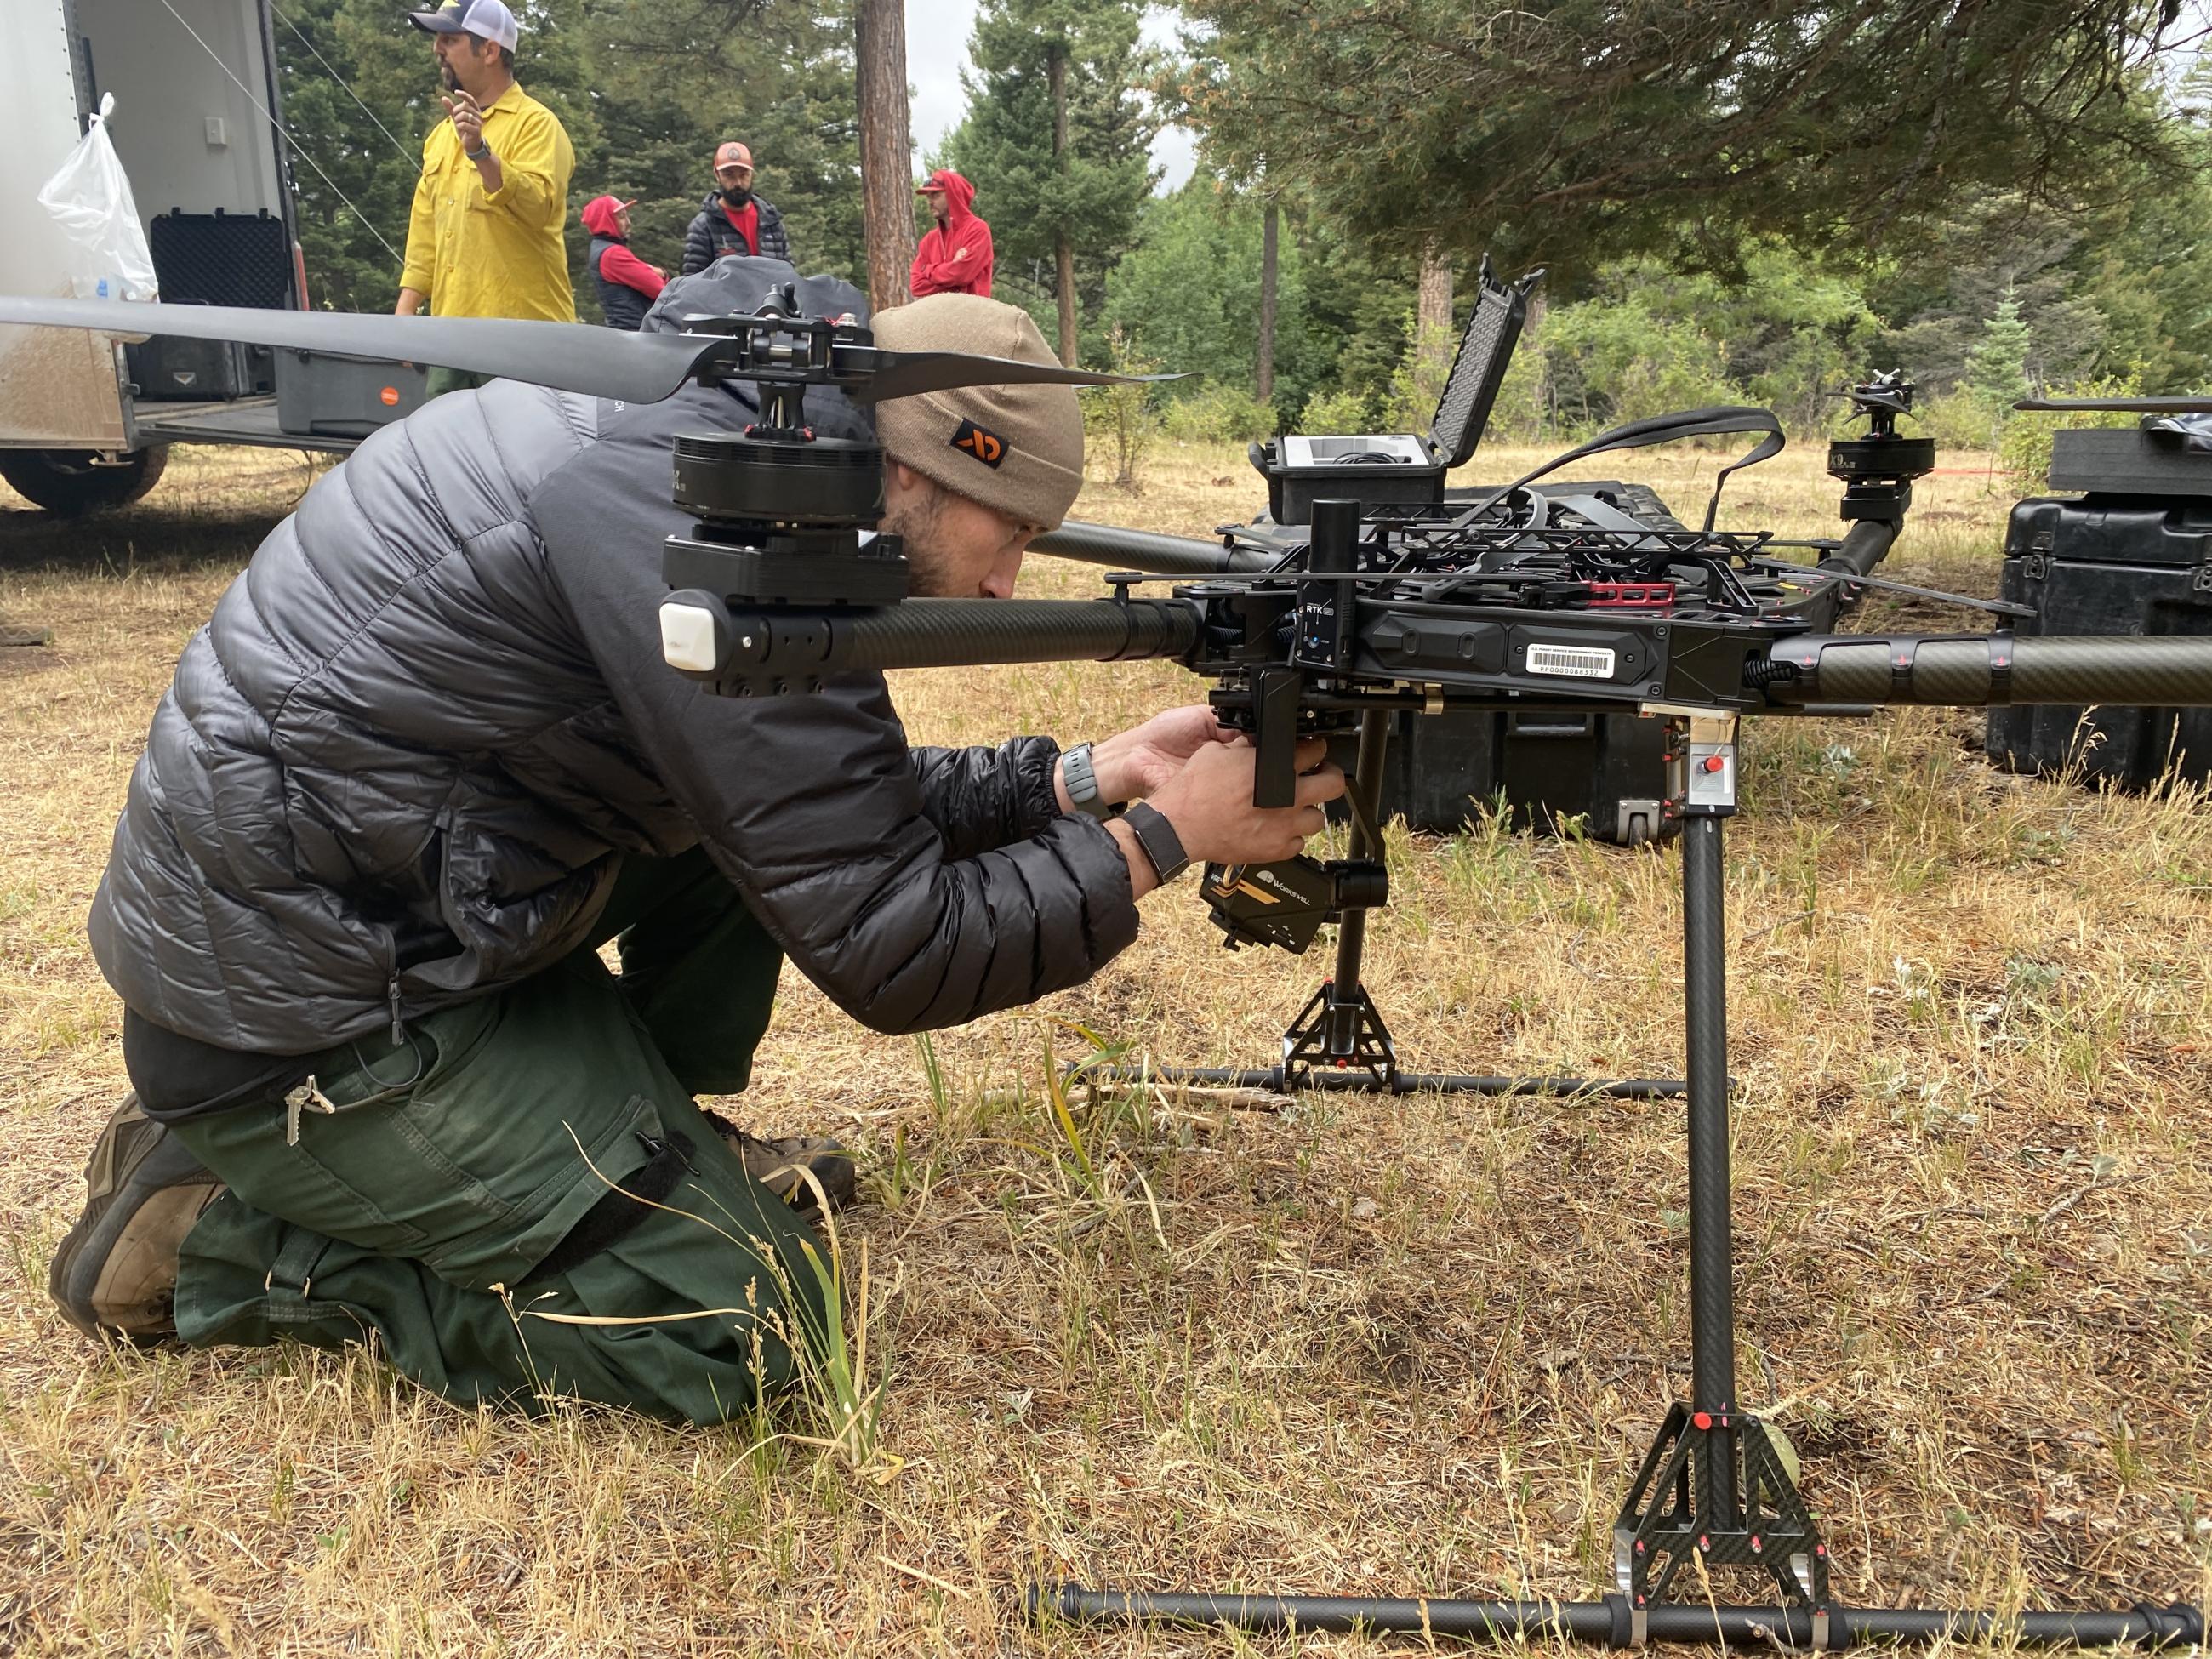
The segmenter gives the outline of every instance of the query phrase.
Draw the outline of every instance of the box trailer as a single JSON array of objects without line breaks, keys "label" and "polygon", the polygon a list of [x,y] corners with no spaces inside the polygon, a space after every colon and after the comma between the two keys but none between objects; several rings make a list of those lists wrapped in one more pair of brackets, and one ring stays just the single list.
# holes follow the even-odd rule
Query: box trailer
[{"label": "box trailer", "polygon": [[[297,308],[307,303],[268,0],[7,0],[0,7],[0,105],[14,115],[12,143],[0,148],[0,198],[10,205],[10,234],[0,240],[0,292],[59,295],[70,292],[71,246],[35,196],[78,141],[105,94],[117,100],[109,130],[144,223],[163,301]],[[0,327],[0,476],[36,503],[62,513],[116,505],[142,495],[159,476],[168,444],[183,441],[340,450],[422,401],[424,373],[414,366],[158,337],[128,347],[81,331]]]}]

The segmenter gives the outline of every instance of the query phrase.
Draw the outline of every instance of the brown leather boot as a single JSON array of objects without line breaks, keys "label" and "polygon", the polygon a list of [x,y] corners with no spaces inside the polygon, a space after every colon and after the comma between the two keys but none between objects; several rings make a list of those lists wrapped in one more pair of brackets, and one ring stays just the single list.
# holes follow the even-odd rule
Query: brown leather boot
[{"label": "brown leather boot", "polygon": [[702,1113],[721,1138],[738,1154],[749,1176],[766,1185],[801,1216],[812,1220],[820,1212],[812,1186],[795,1172],[801,1167],[811,1172],[827,1195],[830,1211],[841,1211],[854,1203],[858,1182],[854,1158],[836,1140],[824,1137],[793,1137],[769,1139],[750,1135],[719,1113],[702,1108]]},{"label": "brown leather boot", "polygon": [[137,1346],[150,1346],[174,1336],[173,1308],[181,1243],[203,1212],[225,1190],[218,1178],[198,1162],[165,1126],[144,1115],[134,1094],[128,1096],[106,1124],[87,1165],[88,1195],[85,1210],[58,1249],[50,1276],[50,1291],[65,1319],[88,1336],[116,1335]]}]

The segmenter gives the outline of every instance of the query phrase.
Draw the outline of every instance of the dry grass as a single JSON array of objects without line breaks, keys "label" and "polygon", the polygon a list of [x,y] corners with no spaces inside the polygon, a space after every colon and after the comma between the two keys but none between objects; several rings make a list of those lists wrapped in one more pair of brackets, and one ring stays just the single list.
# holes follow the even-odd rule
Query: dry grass
[{"label": "dry grass", "polygon": [[[1680,1376],[1686,1327],[1680,1109],[1673,1104],[1318,1097],[1264,1111],[1219,1097],[1048,1101],[1043,1055],[1079,1043],[1051,1015],[1174,1059],[1261,1060],[1322,963],[1219,951],[1188,887],[1149,901],[1143,939],[1091,987],[938,1040],[934,1082],[915,1044],[863,1034],[790,981],[744,1115],[762,1128],[832,1127],[866,1152],[878,1200],[851,1218],[872,1261],[869,1362],[889,1383],[871,1458],[575,1411],[538,1422],[449,1409],[365,1361],[280,1351],[118,1358],[92,1352],[49,1310],[42,1279],[94,1128],[123,1087],[115,1013],[81,933],[130,766],[179,647],[307,476],[295,457],[190,457],[131,514],[66,532],[0,513],[0,612],[54,627],[57,645],[0,660],[0,1650],[214,1653],[1352,1653],[1364,1642],[1030,1629],[1009,1595],[1030,1575],[1129,1584],[1583,1596],[1601,1589],[1611,1512]],[[1753,731],[1730,877],[1743,1393],[1796,1438],[1849,1601],[2122,1605],[2142,1595],[2212,1601],[2212,1164],[2206,1157],[2212,831],[2198,801],[2104,799],[1986,769],[1968,716],[1917,713],[1867,725],[1763,724]],[[1429,1068],[1668,1074],[1679,1066],[1678,904],[1671,857],[1479,832],[1455,839],[1392,837],[1396,908],[1373,930],[1370,982],[1412,1062]],[[1020,729],[1097,735],[1198,688],[1172,669],[1056,667],[908,675],[897,690],[917,738],[986,741]],[[2002,502],[1977,471],[1931,479],[1893,574],[1990,589]],[[1093,489],[1085,514],[1188,532],[1248,511],[1256,481],[1230,453],[1168,450],[1141,498]],[[1742,481],[1734,520],[1826,532],[1836,499],[1812,446]],[[1678,451],[1595,467],[1650,479],[1686,517],[1719,457]],[[1039,561],[1033,592],[1087,592],[1096,573]],[[1972,626],[1924,609],[1903,625]]]}]

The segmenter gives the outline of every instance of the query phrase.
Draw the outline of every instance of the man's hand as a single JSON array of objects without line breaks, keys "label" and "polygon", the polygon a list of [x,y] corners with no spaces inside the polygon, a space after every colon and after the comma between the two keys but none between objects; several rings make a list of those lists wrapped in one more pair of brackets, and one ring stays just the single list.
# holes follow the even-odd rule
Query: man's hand
[{"label": "man's hand", "polygon": [[[1132,729],[1092,744],[1091,761],[1102,799],[1120,803],[1152,795],[1175,777],[1202,748],[1228,744],[1233,736],[1223,730],[1212,708],[1202,705],[1167,710]],[[1063,779],[1055,774],[1055,791],[1062,811],[1073,811]]]},{"label": "man's hand", "polygon": [[465,155],[483,149],[483,113],[474,97],[465,91],[457,91],[452,94],[441,96],[441,100],[448,112]]},{"label": "man's hand", "polygon": [[1340,768],[1325,763],[1326,741],[1317,737],[1300,740],[1295,756],[1299,772],[1293,805],[1260,809],[1252,801],[1257,751],[1242,737],[1201,747],[1152,798],[1152,805],[1167,817],[1193,863],[1268,863],[1293,857],[1327,822],[1322,804],[1343,795],[1346,779]]},{"label": "man's hand", "polygon": [[488,194],[495,193],[504,186],[503,171],[499,157],[485,145],[482,132],[483,112],[473,96],[461,90],[442,99],[449,112],[465,155],[477,168],[483,188]]}]

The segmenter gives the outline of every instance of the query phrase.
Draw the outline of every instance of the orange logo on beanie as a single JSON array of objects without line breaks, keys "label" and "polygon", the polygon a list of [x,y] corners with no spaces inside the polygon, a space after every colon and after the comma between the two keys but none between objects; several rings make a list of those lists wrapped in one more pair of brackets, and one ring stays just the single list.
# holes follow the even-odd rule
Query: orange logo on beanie
[{"label": "orange logo on beanie", "polygon": [[951,441],[951,447],[960,449],[995,471],[1004,459],[1007,447],[1003,439],[976,426],[972,421],[963,418]]}]

